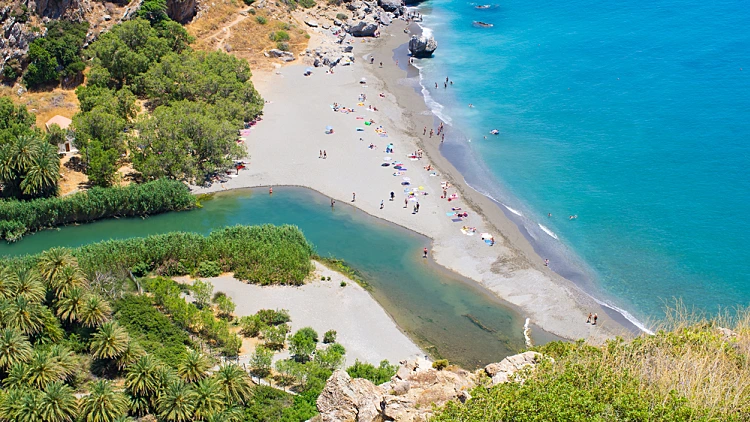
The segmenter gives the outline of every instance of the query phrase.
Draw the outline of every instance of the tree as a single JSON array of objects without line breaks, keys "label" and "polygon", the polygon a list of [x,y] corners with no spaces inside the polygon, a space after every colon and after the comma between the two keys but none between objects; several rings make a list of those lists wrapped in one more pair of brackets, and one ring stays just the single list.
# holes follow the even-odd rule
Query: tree
[{"label": "tree", "polygon": [[295,359],[300,362],[305,362],[309,360],[311,355],[315,352],[316,348],[317,333],[310,327],[306,327],[299,330],[289,339],[290,348],[290,352]]},{"label": "tree", "polygon": [[346,371],[353,378],[363,378],[372,381],[374,384],[379,385],[390,380],[391,377],[396,374],[398,367],[397,365],[392,365],[386,360],[381,361],[378,367],[376,367],[371,364],[357,360],[356,360],[354,365],[350,366]]},{"label": "tree", "polygon": [[4,144],[0,144],[0,182],[3,186],[3,195],[27,198],[55,195],[57,191],[57,184],[60,177],[59,168],[59,160],[56,149],[50,145],[35,132],[26,129],[16,136],[5,132],[6,139]]},{"label": "tree", "polygon": [[336,339],[337,332],[334,330],[329,330],[324,333],[323,343],[327,344],[331,343],[335,343]]},{"label": "tree", "polygon": [[28,362],[32,356],[32,349],[27,337],[22,334],[18,329],[6,327],[0,330],[0,368],[6,370],[12,366],[21,363]]},{"label": "tree", "polygon": [[285,324],[283,324],[276,326],[265,326],[261,328],[261,334],[265,342],[264,345],[269,348],[273,350],[278,350],[283,349],[286,338],[289,331],[289,325]]},{"label": "tree", "polygon": [[345,348],[341,345],[337,343],[333,343],[321,350],[316,351],[314,359],[315,363],[326,369],[333,371],[341,367],[344,362]]},{"label": "tree", "polygon": [[49,284],[53,280],[57,278],[61,270],[65,267],[78,265],[75,259],[68,248],[54,247],[42,252],[39,257],[37,265],[40,276]]},{"label": "tree", "polygon": [[2,319],[6,326],[19,329],[23,333],[27,335],[32,335],[40,333],[44,326],[44,309],[40,304],[30,301],[23,296],[17,296],[14,300],[10,301],[8,305],[4,310]]},{"label": "tree", "polygon": [[59,74],[56,69],[58,65],[56,58],[47,50],[47,44],[43,37],[36,40],[29,45],[28,59],[29,63],[23,77],[23,81],[26,86],[30,88],[50,83],[59,79]]},{"label": "tree", "polygon": [[224,295],[217,297],[216,302],[220,315],[226,317],[231,317],[231,315],[235,309],[235,305],[233,301],[227,295]]},{"label": "tree", "polygon": [[195,401],[195,416],[197,420],[207,420],[211,417],[218,414],[224,409],[225,405],[220,387],[217,379],[212,377],[203,379],[194,384],[194,390],[196,394]]},{"label": "tree", "polygon": [[177,368],[177,373],[184,382],[193,383],[205,378],[208,376],[208,371],[212,365],[210,359],[199,351],[195,350],[189,350],[182,358]]},{"label": "tree", "polygon": [[105,149],[102,143],[97,141],[91,141],[87,146],[85,151],[88,158],[87,174],[92,185],[102,187],[108,187],[112,185],[116,178],[118,167],[117,165],[120,155],[117,149]]},{"label": "tree", "polygon": [[66,265],[57,270],[53,278],[49,280],[47,285],[54,297],[58,302],[65,297],[69,296],[73,289],[82,287],[85,283],[84,276],[77,265]]},{"label": "tree", "polygon": [[142,3],[140,8],[137,13],[138,17],[146,19],[153,25],[170,18],[167,15],[167,5],[166,0],[147,0]]},{"label": "tree", "polygon": [[64,143],[66,140],[67,134],[66,130],[61,129],[59,125],[55,124],[51,124],[53,125],[48,126],[48,132],[46,136],[46,141],[51,145],[56,148],[57,148],[59,144]]},{"label": "tree", "polygon": [[61,319],[69,321],[78,321],[85,303],[86,295],[84,291],[79,287],[72,287],[69,291],[61,296],[57,303],[57,314]]},{"label": "tree", "polygon": [[248,375],[240,366],[233,364],[226,364],[221,366],[214,376],[225,398],[225,403],[230,403],[234,402],[245,403],[250,398],[251,394],[250,380]]},{"label": "tree", "polygon": [[111,308],[108,302],[96,294],[89,294],[85,299],[78,318],[83,326],[91,328],[98,326],[104,323],[108,320],[111,313]]},{"label": "tree", "polygon": [[211,297],[213,293],[214,286],[208,281],[197,280],[193,283],[192,290],[192,295],[196,304],[201,308],[209,304]]},{"label": "tree", "polygon": [[270,373],[272,363],[273,353],[270,349],[261,346],[257,346],[250,360],[251,373],[260,378],[266,378]]},{"label": "tree", "polygon": [[16,298],[21,297],[32,302],[41,302],[44,297],[45,290],[38,272],[32,267],[19,267],[15,268],[5,268],[2,273],[3,277],[9,281],[12,289],[12,297]]},{"label": "tree", "polygon": [[92,337],[90,349],[93,356],[98,359],[112,359],[116,358],[126,350],[128,345],[129,337],[126,331],[115,322],[108,322],[101,325],[98,330]]},{"label": "tree", "polygon": [[90,387],[90,395],[82,397],[80,417],[84,422],[114,422],[119,418],[126,415],[128,407],[128,401],[125,395],[114,390],[110,382],[104,380],[100,380],[93,383]]},{"label": "tree", "polygon": [[61,382],[52,382],[45,387],[42,395],[39,401],[39,410],[42,421],[49,422],[71,422],[75,420],[77,415],[77,402],[72,388]]},{"label": "tree", "polygon": [[165,390],[159,397],[157,403],[158,412],[162,420],[173,422],[181,422],[194,420],[193,412],[195,408],[196,393],[187,385],[180,381],[175,381],[166,386]]},{"label": "tree", "polygon": [[28,168],[25,176],[20,186],[24,195],[31,197],[39,197],[56,196],[58,191],[58,182],[60,178],[60,160],[58,156],[57,149],[48,143],[39,143],[31,165]]}]

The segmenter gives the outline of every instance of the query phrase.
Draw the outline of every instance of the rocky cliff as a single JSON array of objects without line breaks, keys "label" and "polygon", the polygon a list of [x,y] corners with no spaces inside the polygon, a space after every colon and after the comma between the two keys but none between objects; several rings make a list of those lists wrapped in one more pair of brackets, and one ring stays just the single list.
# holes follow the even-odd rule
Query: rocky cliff
[{"label": "rocky cliff", "polygon": [[365,379],[352,379],[345,371],[336,371],[329,379],[317,402],[320,420],[324,422],[371,422],[384,420],[410,422],[427,421],[432,415],[432,405],[441,406],[452,400],[464,402],[470,398],[470,391],[479,385],[490,386],[511,381],[516,372],[525,367],[534,367],[542,357],[538,352],[527,352],[511,356],[498,363],[493,363],[475,372],[450,367],[442,370],[435,369],[430,361],[420,358],[404,361],[397,372],[390,381],[378,386]]},{"label": "rocky cliff", "polygon": [[191,20],[197,14],[197,0],[167,0],[167,14],[171,19],[183,24]]}]

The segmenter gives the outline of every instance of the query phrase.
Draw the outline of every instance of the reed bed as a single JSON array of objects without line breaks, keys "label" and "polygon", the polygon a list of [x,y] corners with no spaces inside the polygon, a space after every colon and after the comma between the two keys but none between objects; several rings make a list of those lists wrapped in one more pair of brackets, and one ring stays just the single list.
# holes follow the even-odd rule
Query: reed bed
[{"label": "reed bed", "polygon": [[133,184],[126,187],[94,188],[87,191],[64,197],[47,198],[28,201],[6,200],[0,202],[0,237],[11,242],[18,240],[26,234],[43,229],[74,223],[83,223],[110,217],[146,216],[165,212],[191,209],[197,206],[197,200],[183,183],[172,180],[163,179],[141,184]]},{"label": "reed bed", "polygon": [[[194,233],[178,232],[120,240],[111,240],[83,246],[71,250],[84,274],[92,280],[97,274],[133,271],[136,267],[141,272],[153,271],[158,274],[169,276],[192,274],[203,261],[218,262],[223,272],[234,272],[236,277],[247,282],[261,284],[281,284],[302,285],[313,269],[311,259],[315,250],[297,227],[288,225],[280,226],[267,225],[257,226],[245,226],[239,225],[214,231],[207,236]],[[0,266],[36,264],[39,254],[0,261]]]}]

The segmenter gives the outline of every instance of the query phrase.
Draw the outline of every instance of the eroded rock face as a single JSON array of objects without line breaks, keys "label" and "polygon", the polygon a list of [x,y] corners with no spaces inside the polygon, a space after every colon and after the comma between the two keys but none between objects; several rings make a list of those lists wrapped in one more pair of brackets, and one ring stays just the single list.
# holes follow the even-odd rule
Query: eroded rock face
[{"label": "eroded rock face", "polygon": [[439,407],[452,400],[464,401],[471,399],[470,390],[476,387],[485,374],[493,379],[492,385],[502,382],[508,382],[512,374],[523,368],[536,365],[543,356],[535,352],[527,352],[509,357],[498,363],[491,364],[473,373],[459,368],[453,368],[440,371],[432,368],[432,362],[422,357],[401,362],[401,366],[390,381],[378,386],[365,379],[352,379],[343,371],[336,371],[328,381],[324,390],[318,399],[317,406],[323,422],[341,422],[346,421],[369,422],[388,420],[403,422],[418,422],[427,421],[432,415],[433,404]]},{"label": "eroded rock face", "polygon": [[402,6],[403,6],[403,2],[400,0],[378,0],[378,4],[383,10],[396,13],[398,16]]},{"label": "eroded rock face", "polygon": [[437,43],[433,37],[427,38],[423,36],[418,37],[414,35],[409,42],[409,50],[413,57],[422,58],[431,57],[433,53],[437,48]]},{"label": "eroded rock face", "polygon": [[167,0],[167,14],[171,19],[183,24],[188,22],[196,15],[197,9],[197,0]]}]

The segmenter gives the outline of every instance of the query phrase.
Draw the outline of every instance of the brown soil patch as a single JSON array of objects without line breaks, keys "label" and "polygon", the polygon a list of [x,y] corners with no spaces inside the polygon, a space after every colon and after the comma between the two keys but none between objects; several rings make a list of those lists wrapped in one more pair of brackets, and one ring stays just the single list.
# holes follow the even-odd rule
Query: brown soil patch
[{"label": "brown soil patch", "polygon": [[88,177],[84,173],[72,170],[64,165],[75,155],[71,154],[68,154],[61,159],[61,178],[59,182],[60,196],[64,196],[75,193],[82,190],[85,190],[88,185]]},{"label": "brown soil patch", "polygon": [[20,97],[17,93],[20,86],[9,87],[3,84],[0,88],[0,96],[5,96],[10,97],[15,104],[21,105],[25,105],[29,111],[37,116],[36,121],[36,126],[46,132],[45,124],[52,116],[59,115],[70,118],[78,111],[79,103],[74,90],[67,90],[58,87],[50,91],[44,91],[34,92],[30,91],[23,93]]}]

